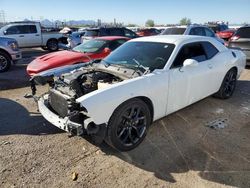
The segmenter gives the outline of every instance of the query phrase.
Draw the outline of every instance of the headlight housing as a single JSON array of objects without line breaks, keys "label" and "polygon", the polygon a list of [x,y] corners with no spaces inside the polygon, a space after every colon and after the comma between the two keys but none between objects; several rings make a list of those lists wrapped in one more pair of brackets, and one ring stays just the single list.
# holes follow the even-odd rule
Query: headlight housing
[{"label": "headlight housing", "polygon": [[18,43],[15,41],[10,41],[9,40],[8,45],[13,51],[18,51],[19,50]]}]

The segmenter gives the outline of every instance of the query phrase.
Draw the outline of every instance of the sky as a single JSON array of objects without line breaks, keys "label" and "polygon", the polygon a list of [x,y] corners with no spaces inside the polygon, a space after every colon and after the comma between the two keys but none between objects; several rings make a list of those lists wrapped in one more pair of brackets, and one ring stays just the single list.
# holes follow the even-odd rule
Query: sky
[{"label": "sky", "polygon": [[157,24],[170,24],[179,23],[180,19],[184,17],[190,18],[193,23],[203,23],[209,21],[227,21],[232,24],[250,23],[250,0],[125,0],[121,1],[117,0],[43,0],[0,0],[0,13],[4,11],[6,21],[19,21],[26,18],[36,20],[44,19],[55,20],[95,20],[100,19],[104,22],[112,22],[116,18],[117,22],[121,22],[125,24],[133,24],[144,25],[148,19],[152,19]]}]

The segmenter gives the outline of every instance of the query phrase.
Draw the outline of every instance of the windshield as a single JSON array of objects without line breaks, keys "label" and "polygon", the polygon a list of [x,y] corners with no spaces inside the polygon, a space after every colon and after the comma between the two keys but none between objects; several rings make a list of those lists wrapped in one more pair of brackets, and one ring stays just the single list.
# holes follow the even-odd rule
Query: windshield
[{"label": "windshield", "polygon": [[111,65],[117,65],[135,68],[139,67],[144,69],[147,68],[151,71],[155,69],[163,69],[169,58],[175,46],[174,44],[165,43],[153,42],[128,42],[119,47],[119,48],[112,53],[108,57],[104,59],[104,63],[107,63]]},{"label": "windshield", "polygon": [[86,41],[86,42],[79,45],[73,48],[73,51],[81,52],[86,53],[93,53],[99,51],[102,47],[103,49],[104,45],[108,42],[104,40],[100,40],[94,39],[92,40]]},{"label": "windshield", "polygon": [[184,33],[186,29],[187,28],[169,28],[165,30],[162,32],[162,35],[180,35],[184,34]]}]

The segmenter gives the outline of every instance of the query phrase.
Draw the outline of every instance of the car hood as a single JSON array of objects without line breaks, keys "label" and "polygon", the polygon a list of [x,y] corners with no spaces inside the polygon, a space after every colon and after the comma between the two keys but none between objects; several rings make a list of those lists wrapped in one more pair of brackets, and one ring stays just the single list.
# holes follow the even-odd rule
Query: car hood
[{"label": "car hood", "polygon": [[39,57],[34,60],[28,65],[27,70],[28,74],[31,75],[35,74],[42,71],[49,69],[66,65],[71,65],[80,62],[86,62],[90,61],[89,56],[93,55],[90,53],[82,53],[73,51],[69,51],[65,50],[63,51],[61,51],[47,54]]}]

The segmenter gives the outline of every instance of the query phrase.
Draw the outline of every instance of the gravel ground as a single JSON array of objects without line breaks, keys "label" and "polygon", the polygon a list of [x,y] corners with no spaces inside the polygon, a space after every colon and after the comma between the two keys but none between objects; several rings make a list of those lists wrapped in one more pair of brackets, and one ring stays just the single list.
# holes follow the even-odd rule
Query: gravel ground
[{"label": "gravel ground", "polygon": [[[186,108],[159,120],[152,125],[144,142],[135,150],[128,152],[118,152],[103,144],[99,146],[93,144],[89,139],[80,137],[71,137],[66,133],[48,123],[37,111],[36,103],[31,99],[27,99],[23,97],[26,93],[30,93],[28,78],[25,72],[26,65],[35,57],[45,53],[38,49],[24,50],[24,59],[9,71],[0,75],[0,187],[120,187],[198,187],[250,187],[250,69],[245,70],[238,83],[236,91],[233,97],[227,100],[221,100],[209,97]],[[207,126],[207,122],[212,122],[224,118],[226,125],[224,129],[212,129]],[[78,174],[76,180],[71,180],[74,173]]]}]

